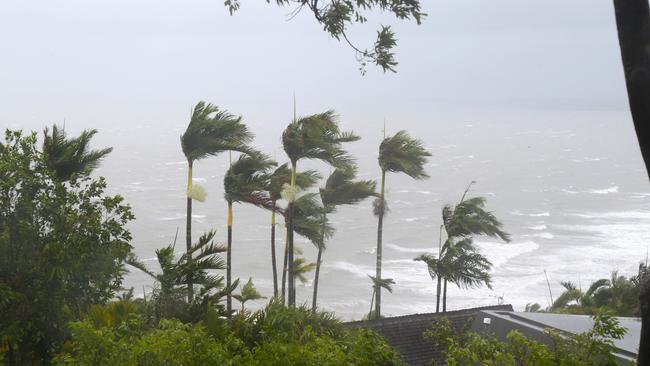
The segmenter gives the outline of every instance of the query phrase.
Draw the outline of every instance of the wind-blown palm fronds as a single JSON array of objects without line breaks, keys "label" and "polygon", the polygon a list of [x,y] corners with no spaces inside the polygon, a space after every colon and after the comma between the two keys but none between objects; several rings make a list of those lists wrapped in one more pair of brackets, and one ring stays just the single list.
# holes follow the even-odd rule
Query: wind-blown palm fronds
[{"label": "wind-blown palm fronds", "polygon": [[[378,161],[381,171],[381,182],[380,195],[376,200],[374,204],[374,212],[378,219],[376,259],[376,278],[381,280],[382,260],[383,218],[387,211],[387,205],[385,197],[385,181],[387,172],[403,173],[415,179],[424,179],[429,177],[423,168],[427,160],[432,155],[424,147],[422,142],[409,136],[407,132],[402,130],[392,136],[384,138],[380,145]],[[374,316],[381,317],[381,288],[376,291],[375,311]]]},{"label": "wind-blown palm fronds", "polygon": [[[194,189],[192,179],[192,170],[194,161],[219,154],[226,151],[237,151],[251,154],[252,150],[248,145],[253,140],[253,135],[243,123],[241,117],[237,117],[225,111],[221,110],[216,106],[201,100],[194,108],[190,121],[185,131],[180,138],[182,150],[188,162],[187,193],[186,228],[186,247],[189,252],[192,241],[191,229],[192,205],[192,199],[205,200],[205,193],[200,189]],[[189,292],[188,296],[192,297],[192,284],[190,279],[188,283]]]},{"label": "wind-blown palm fronds", "polygon": [[[224,179],[224,197],[228,205],[228,213],[227,230],[228,234],[227,245],[227,269],[226,276],[227,286],[231,285],[232,255],[233,211],[232,209],[233,203],[237,202],[250,204],[267,209],[272,209],[273,202],[268,193],[270,182],[270,169],[278,164],[259,152],[248,155],[241,155],[230,167],[226,173]],[[227,298],[227,308],[229,312],[232,310],[232,301],[229,295]]]},{"label": "wind-blown palm fronds", "polygon": [[298,161],[302,159],[314,159],[323,161],[335,167],[346,167],[352,164],[353,160],[342,147],[343,143],[359,140],[359,137],[350,132],[344,132],[339,129],[337,118],[332,110],[322,113],[294,119],[284,131],[282,137],[283,147],[290,160],[292,173],[290,198],[288,208],[288,240],[289,266],[288,271],[289,281],[288,302],[291,306],[295,305],[295,298],[293,264],[293,240],[294,224],[293,201],[296,197],[296,170]]},{"label": "wind-blown palm fronds", "polygon": [[318,291],[320,268],[322,261],[322,256],[327,238],[333,234],[325,232],[325,226],[328,222],[327,215],[334,212],[338,206],[355,204],[370,196],[376,196],[376,182],[369,180],[363,180],[355,181],[356,175],[356,167],[352,166],[347,168],[338,168],[329,176],[324,187],[319,190],[321,201],[323,205],[323,211],[322,215],[323,227],[321,235],[321,245],[316,246],[318,250],[314,282],[312,304],[312,310],[316,312]]},{"label": "wind-blown palm fronds", "polygon": [[65,130],[54,124],[51,131],[46,127],[44,131],[43,150],[46,165],[54,174],[56,179],[61,182],[67,181],[77,176],[84,176],[90,174],[94,169],[98,167],[102,159],[112,151],[112,147],[96,150],[90,150],[90,142],[97,131],[96,129],[85,130],[77,137],[67,139]]}]

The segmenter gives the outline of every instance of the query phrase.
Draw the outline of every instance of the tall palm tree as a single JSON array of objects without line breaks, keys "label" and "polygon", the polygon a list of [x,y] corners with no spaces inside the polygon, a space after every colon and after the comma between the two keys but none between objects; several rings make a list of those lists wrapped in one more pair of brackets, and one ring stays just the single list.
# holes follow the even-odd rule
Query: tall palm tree
[{"label": "tall palm tree", "polygon": [[[510,242],[510,235],[502,230],[502,224],[493,214],[485,209],[486,198],[482,197],[465,198],[470,188],[476,182],[471,182],[465,190],[459,203],[454,206],[448,204],[443,207],[442,212],[443,225],[447,236],[446,244],[450,249],[461,243],[473,247],[472,241],[464,242],[465,239],[470,239],[475,236],[486,236],[500,239],[506,242]],[[448,279],[443,278],[444,283],[443,296],[443,312],[446,311],[446,289]],[[481,268],[484,263],[476,258],[471,258],[465,257],[465,259],[471,259],[479,261],[475,263]],[[472,254],[473,251],[480,254],[474,247],[474,251],[468,249],[466,252]]]},{"label": "tall palm tree", "polygon": [[[271,209],[272,201],[268,194],[268,188],[270,180],[270,169],[278,164],[259,152],[249,155],[241,155],[229,168],[224,177],[224,197],[228,205],[227,233],[227,265],[226,276],[227,286],[230,286],[232,282],[231,272],[232,268],[232,261],[233,203],[248,203],[262,208]],[[227,311],[230,313],[232,309],[232,300],[229,294],[227,297]]]},{"label": "tall palm tree", "polygon": [[67,139],[65,130],[54,124],[51,131],[47,128],[44,129],[43,152],[46,165],[54,174],[56,179],[60,182],[68,181],[77,176],[84,176],[90,174],[92,170],[98,167],[102,159],[112,151],[112,147],[96,150],[90,150],[90,142],[92,138],[97,132],[95,129],[85,130],[77,137]]},{"label": "tall palm tree", "polygon": [[308,279],[306,275],[310,272],[316,267],[316,263],[308,263],[305,258],[299,257],[294,258],[294,282],[297,278],[302,284],[308,283]]},{"label": "tall palm tree", "polygon": [[290,305],[295,305],[295,293],[293,285],[293,244],[294,240],[293,207],[298,194],[296,187],[296,175],[297,163],[303,159],[314,159],[323,161],[335,167],[344,167],[349,165],[354,161],[341,146],[344,142],[358,141],[359,137],[350,132],[344,132],[340,130],[335,112],[331,111],[294,119],[284,131],[282,137],[283,147],[291,163],[292,172],[290,190],[288,196],[288,240],[289,266],[288,270],[289,282],[288,301]]},{"label": "tall palm tree", "polygon": [[[180,138],[182,150],[188,162],[187,195],[186,226],[186,247],[188,251],[191,247],[192,239],[191,231],[192,203],[193,198],[200,201],[204,199],[204,193],[193,188],[192,175],[193,162],[211,156],[215,156],[226,151],[237,151],[247,153],[252,151],[248,145],[254,136],[242,122],[242,118],[221,110],[217,106],[201,101],[194,107],[191,118],[186,130]],[[188,279],[189,296],[192,296],[192,288],[191,278]]]},{"label": "tall palm tree", "polygon": [[[381,185],[379,198],[375,201],[374,208],[374,213],[378,218],[376,260],[376,278],[381,281],[382,257],[383,219],[387,209],[385,197],[386,172],[403,173],[417,180],[428,178],[427,173],[423,170],[428,157],[432,155],[424,147],[422,142],[409,136],[407,132],[402,130],[392,136],[384,138],[380,145],[378,161],[381,171]],[[381,287],[375,291],[375,316],[381,317]]]},{"label": "tall palm tree", "polygon": [[[357,168],[354,165],[344,169],[336,169],[328,178],[324,187],[319,190],[321,201],[323,205],[322,221],[324,225],[327,221],[327,215],[333,213],[338,206],[355,204],[370,196],[376,196],[376,182],[371,180],[365,180],[355,181]],[[321,238],[321,245],[317,246],[318,251],[316,265],[313,290],[312,307],[312,311],[316,311],[319,280],[320,268],[322,261],[322,256],[323,252],[326,248],[327,233],[322,229]]]},{"label": "tall palm tree", "polygon": [[373,276],[367,276],[371,279],[372,283],[373,293],[371,299],[370,310],[368,316],[368,320],[374,319],[378,319],[381,317],[376,314],[373,314],[373,302],[376,298],[376,294],[381,288],[385,289],[391,293],[392,293],[392,287],[395,283],[394,279],[389,278],[379,279]]},{"label": "tall palm tree", "polygon": [[[278,297],[279,292],[277,275],[276,252],[275,240],[276,236],[276,213],[278,213],[277,202],[281,198],[283,187],[291,184],[291,171],[286,163],[276,168],[270,177],[268,189],[268,194],[272,202],[271,207],[271,256],[274,291],[274,297]],[[314,185],[321,177],[319,173],[313,170],[296,173],[296,185],[299,189],[304,190],[308,189]]]}]

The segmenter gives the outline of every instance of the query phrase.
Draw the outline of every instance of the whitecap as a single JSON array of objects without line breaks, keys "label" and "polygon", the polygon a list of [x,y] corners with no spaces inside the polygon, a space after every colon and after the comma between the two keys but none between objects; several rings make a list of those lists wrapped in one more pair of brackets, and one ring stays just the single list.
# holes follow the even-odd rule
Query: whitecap
[{"label": "whitecap", "polygon": [[176,165],[184,165],[188,163],[185,161],[178,161],[176,162],[166,162],[163,164],[167,166]]},{"label": "whitecap", "polygon": [[597,194],[601,194],[618,193],[619,189],[619,187],[617,186],[612,186],[612,187],[601,189],[592,189],[587,191],[588,193]]},{"label": "whitecap", "polygon": [[547,228],[548,227],[544,224],[540,225],[530,226],[529,229],[534,230],[546,230]]},{"label": "whitecap", "polygon": [[535,237],[545,239],[549,239],[549,240],[554,238],[554,235],[550,233],[546,232],[541,232],[543,233],[538,233],[527,235],[522,235],[522,237]]},{"label": "whitecap", "polygon": [[529,216],[534,217],[546,217],[550,216],[550,212],[543,212],[539,213],[533,213],[529,214]]},{"label": "whitecap", "polygon": [[395,244],[389,243],[388,243],[384,246],[386,247],[399,252],[408,253],[422,253],[427,251],[429,249],[415,248],[403,247]]}]

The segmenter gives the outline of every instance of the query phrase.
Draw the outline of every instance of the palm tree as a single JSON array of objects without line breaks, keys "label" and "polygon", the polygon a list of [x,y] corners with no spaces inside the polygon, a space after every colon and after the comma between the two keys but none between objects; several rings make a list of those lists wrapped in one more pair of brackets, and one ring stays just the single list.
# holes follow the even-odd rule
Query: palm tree
[{"label": "palm tree", "polygon": [[[336,169],[328,178],[324,187],[319,190],[321,201],[323,205],[323,210],[322,217],[323,225],[327,224],[327,215],[333,213],[338,206],[355,204],[370,196],[376,195],[376,182],[368,180],[355,181],[357,167],[352,166],[345,169]],[[312,310],[316,312],[320,268],[322,261],[322,254],[326,247],[325,243],[328,237],[324,227],[321,234],[321,245],[317,246],[318,250],[315,273],[314,282],[312,304]]]},{"label": "palm tree", "polygon": [[[127,263],[152,277],[158,283],[158,288],[153,297],[155,313],[158,319],[175,317],[185,321],[195,321],[188,318],[194,315],[200,316],[204,313],[200,309],[209,304],[216,305],[223,311],[222,307],[218,305],[225,294],[229,293],[237,286],[238,282],[230,286],[225,286],[223,276],[211,274],[212,271],[219,271],[225,269],[225,263],[220,254],[224,252],[226,248],[213,242],[215,232],[211,231],[202,235],[197,242],[186,252],[176,259],[175,251],[175,243],[156,250],[156,254],[161,273],[156,273],[148,269],[146,265],[134,256],[128,258]],[[190,277],[200,291],[188,302],[188,295],[189,289],[186,285]]]},{"label": "palm tree", "polygon": [[[242,118],[234,116],[226,111],[219,110],[219,108],[211,104],[200,101],[194,108],[191,118],[186,130],[180,138],[182,150],[188,162],[187,195],[186,228],[186,247],[189,252],[192,241],[191,231],[192,199],[201,201],[206,197],[202,189],[194,189],[192,181],[192,174],[193,162],[211,156],[215,156],[226,151],[237,151],[247,153],[252,151],[247,144],[252,141],[253,135],[242,122]],[[189,292],[188,296],[192,297],[192,282],[190,277],[188,283]]]},{"label": "palm tree", "polygon": [[68,181],[76,177],[89,175],[94,169],[98,167],[102,159],[112,151],[112,147],[96,150],[90,150],[90,142],[92,138],[97,132],[95,129],[85,130],[77,137],[73,138],[67,138],[65,130],[54,124],[51,131],[47,128],[44,129],[43,152],[46,165],[54,174],[56,180],[60,182]]},{"label": "palm tree", "polygon": [[[470,247],[463,250],[455,249],[457,255],[470,255],[463,258],[474,262],[478,269],[485,268],[489,269],[491,265],[487,261],[474,247],[471,241],[467,242],[464,240],[481,235],[500,239],[506,242],[510,241],[510,235],[502,230],[502,223],[490,212],[485,210],[486,199],[483,197],[476,197],[465,199],[470,187],[476,182],[472,181],[467,187],[464,192],[459,203],[453,207],[448,204],[443,207],[442,212],[443,225],[447,235],[446,246],[452,248],[462,243],[464,247]],[[443,296],[443,312],[446,312],[446,289],[448,279],[443,278],[444,283]]]},{"label": "palm tree", "polygon": [[[249,155],[241,155],[230,167],[226,173],[224,179],[224,196],[228,205],[227,238],[227,265],[226,276],[227,286],[231,286],[232,252],[233,214],[232,207],[234,203],[248,203],[260,207],[271,209],[272,201],[268,194],[268,189],[270,178],[270,169],[278,164],[259,152]],[[227,309],[230,314],[232,308],[232,300],[229,295],[227,298]]]},{"label": "palm tree", "polygon": [[376,298],[376,294],[382,287],[391,293],[392,293],[392,287],[395,283],[394,279],[387,278],[383,279],[379,279],[375,277],[368,275],[372,282],[373,293],[371,299],[370,310],[368,316],[368,320],[374,319],[378,319],[381,317],[376,314],[377,313],[373,314],[373,302]]},{"label": "palm tree", "polygon": [[296,187],[296,172],[298,160],[307,159],[315,159],[323,161],[335,167],[344,167],[350,165],[353,160],[342,148],[342,143],[356,141],[359,137],[350,132],[344,132],[339,129],[338,122],[332,110],[322,113],[294,119],[284,131],[282,137],[283,147],[290,161],[292,172],[290,190],[286,196],[288,200],[288,240],[289,266],[288,270],[289,282],[288,301],[290,305],[295,305],[295,293],[293,285],[293,243],[294,219],[293,210],[294,202],[298,195]]},{"label": "palm tree", "polygon": [[[479,286],[484,284],[491,289],[491,278],[489,274],[491,267],[491,263],[482,255],[475,248],[470,238],[466,238],[456,243],[448,240],[442,247],[437,257],[430,254],[424,254],[417,257],[413,260],[422,261],[427,264],[429,274],[433,280],[437,281],[436,292],[436,312],[440,312],[440,303],[441,291],[444,300],[446,299],[447,287],[447,280],[462,288],[470,288]],[[443,313],[446,311],[446,303],[443,299]],[[441,289],[443,280],[445,288]]]},{"label": "palm tree", "polygon": [[234,294],[233,297],[241,303],[241,312],[243,313],[245,309],[245,302],[253,300],[265,299],[266,297],[262,296],[254,286],[250,276],[248,282],[243,286],[240,294]]},{"label": "palm tree", "polygon": [[[268,189],[268,194],[272,202],[271,207],[271,255],[274,290],[274,297],[278,297],[278,280],[277,275],[276,252],[275,240],[276,234],[276,212],[278,212],[277,201],[281,198],[283,187],[291,184],[291,171],[286,163],[276,168],[274,172],[271,174]],[[296,186],[302,190],[310,189],[322,177],[316,171],[312,170],[296,173]]]},{"label": "palm tree", "polygon": [[[392,136],[384,138],[380,145],[378,161],[381,171],[381,184],[380,195],[375,202],[374,207],[374,212],[378,219],[376,259],[376,278],[381,281],[382,256],[383,219],[387,209],[385,197],[385,181],[387,172],[403,173],[414,179],[424,179],[429,177],[423,169],[428,157],[432,155],[425,149],[422,142],[409,136],[407,132],[402,130]],[[381,287],[375,291],[375,316],[381,317]]]}]

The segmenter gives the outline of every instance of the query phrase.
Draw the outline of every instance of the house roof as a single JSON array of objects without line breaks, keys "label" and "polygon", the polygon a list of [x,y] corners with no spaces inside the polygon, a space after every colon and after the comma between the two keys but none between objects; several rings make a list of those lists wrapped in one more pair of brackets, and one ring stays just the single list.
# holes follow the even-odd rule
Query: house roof
[{"label": "house roof", "polygon": [[348,322],[345,326],[353,328],[367,328],[372,329],[383,335],[389,344],[398,350],[407,364],[411,366],[430,366],[432,360],[436,360],[436,365],[445,365],[441,351],[430,342],[423,338],[423,333],[442,317],[447,317],[456,329],[470,325],[473,319],[480,310],[488,310],[513,311],[512,305],[498,305],[485,307],[466,309],[441,313],[431,313],[417,314],[372,320]]},{"label": "house roof", "polygon": [[[516,329],[528,336],[536,336],[541,341],[547,340],[543,333],[546,328],[553,328],[560,331],[576,334],[587,332],[592,329],[594,322],[591,316],[586,315],[522,312],[482,310],[472,326],[474,332],[486,332],[494,334],[502,340],[510,330]],[[639,345],[641,329],[641,322],[639,318],[617,317],[618,323],[628,331],[621,340],[614,340],[614,345],[617,349],[615,354],[618,358],[630,361],[635,359]]]}]

